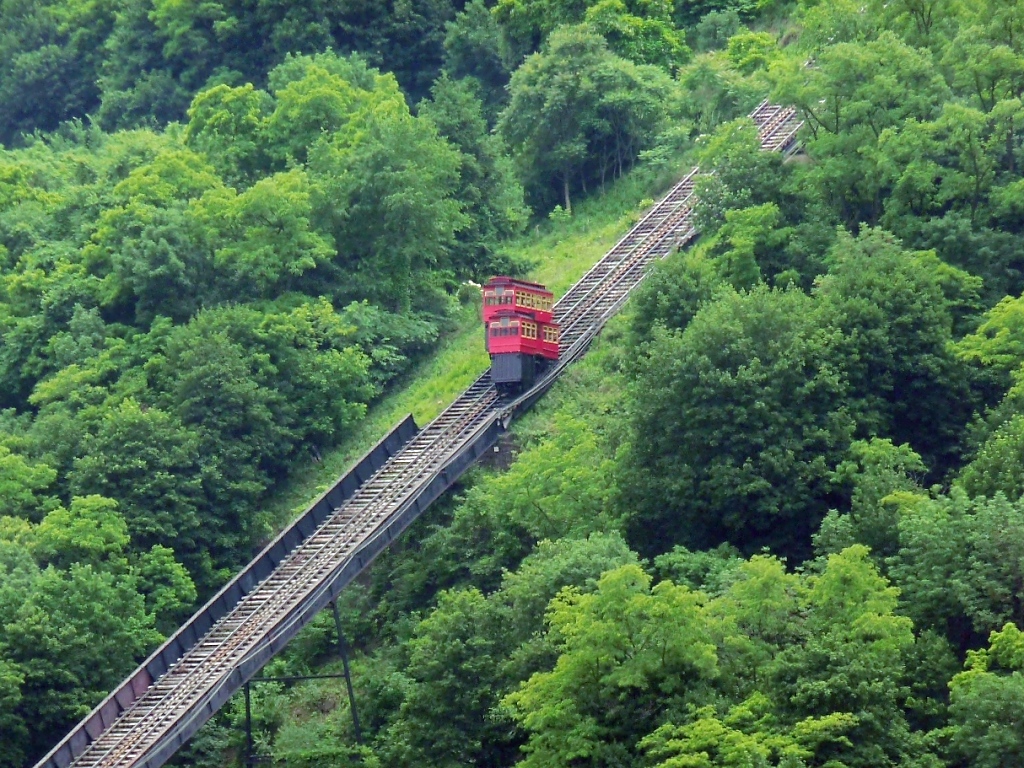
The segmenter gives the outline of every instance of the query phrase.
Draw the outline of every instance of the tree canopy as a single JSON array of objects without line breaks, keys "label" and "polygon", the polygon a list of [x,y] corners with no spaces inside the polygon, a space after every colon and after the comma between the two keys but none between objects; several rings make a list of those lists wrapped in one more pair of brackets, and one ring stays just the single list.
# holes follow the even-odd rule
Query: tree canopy
[{"label": "tree canopy", "polygon": [[[501,272],[568,284],[587,259],[617,238],[670,182],[699,164],[694,217],[702,238],[654,267],[624,313],[499,450],[498,467],[475,472],[339,600],[365,740],[356,746],[347,700],[333,679],[261,685],[252,697],[257,751],[283,768],[307,768],[355,760],[379,766],[770,766],[774,768],[997,766],[1020,763],[1024,405],[1023,5],[1016,0],[795,0],[412,0],[381,3],[2,0],[0,17],[0,768],[26,767],[237,568],[323,479],[377,428],[362,421],[379,399],[432,372],[418,363],[439,347],[468,350],[475,282]],[[203,768],[228,765],[242,756],[245,706],[232,702],[182,760]],[[323,616],[267,671],[293,677],[335,667],[336,625]],[[748,112],[765,98],[795,107],[805,123],[792,156],[764,152]],[[421,390],[435,413],[442,388],[428,381]]]}]

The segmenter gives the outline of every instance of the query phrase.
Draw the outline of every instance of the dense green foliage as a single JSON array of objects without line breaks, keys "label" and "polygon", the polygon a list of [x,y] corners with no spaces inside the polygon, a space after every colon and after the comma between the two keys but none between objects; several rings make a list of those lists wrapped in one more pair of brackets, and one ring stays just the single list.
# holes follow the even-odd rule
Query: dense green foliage
[{"label": "dense green foliage", "polygon": [[[361,651],[356,673],[361,705],[375,724],[369,748],[381,765],[680,766],[1001,766],[1019,763],[1024,745],[1020,732],[1021,533],[1024,332],[1017,197],[1021,189],[1016,4],[801,3],[784,47],[771,26],[740,26],[765,8],[733,5],[691,19],[653,9],[637,40],[658,21],[687,24],[690,61],[639,57],[595,22],[605,5],[499,2],[494,13],[505,49],[528,57],[511,78],[512,110],[498,124],[534,175],[523,181],[559,191],[563,206],[601,178],[607,89],[595,85],[618,57],[671,71],[686,95],[641,156],[654,166],[701,130],[700,163],[716,175],[700,181],[698,219],[705,236],[695,248],[656,267],[627,314],[523,431],[524,447],[509,471],[483,474],[346,598],[346,627]],[[758,85],[802,109],[806,157],[790,162],[760,152],[749,123],[727,121]],[[311,683],[285,697],[305,711],[266,729],[265,750],[286,766],[304,765],[293,734],[327,728],[350,740],[347,707],[314,715],[332,687]],[[282,663],[299,669],[327,654],[323,627]],[[593,568],[561,572],[569,552],[593,560]],[[510,585],[532,590],[528,605],[511,598]]]},{"label": "dense green foliage", "polygon": [[[364,4],[182,3],[159,0],[84,3],[0,3],[0,143],[0,223],[0,447],[3,541],[20,560],[4,563],[5,581],[21,584],[10,605],[44,603],[63,581],[119,592],[90,602],[122,605],[116,652],[97,665],[74,649],[105,646],[93,636],[108,631],[90,617],[53,609],[56,635],[37,659],[27,650],[30,637],[0,639],[5,766],[37,756],[196,603],[214,590],[281,522],[266,513],[267,500],[289,475],[349,436],[371,402],[433,346],[454,317],[459,282],[522,268],[502,246],[526,228],[530,201],[542,209],[628,171],[642,152],[660,149],[662,164],[679,149],[679,138],[661,139],[682,93],[670,76],[689,54],[668,9],[599,5],[546,42],[511,53],[509,25],[481,1]],[[571,48],[585,69],[577,147],[551,146],[567,113],[542,104],[547,95],[577,96],[547,77]],[[548,156],[563,158],[559,176],[537,172]],[[65,694],[48,693],[40,677],[46,666]],[[101,559],[115,556],[119,565],[99,572]],[[533,98],[534,115],[517,105]]]},{"label": "dense green foliage", "polygon": [[[7,0],[0,4],[0,207],[0,768],[30,764],[281,523],[265,511],[285,481],[351,436],[366,412],[456,320],[460,282],[526,269],[531,241],[575,248],[572,214],[637,167],[647,180],[699,161],[698,245],[657,265],[623,317],[515,435],[517,458],[506,470],[479,471],[342,599],[366,741],[356,746],[338,681],[259,685],[253,698],[258,747],[283,768],[362,763],[383,766],[821,766],[999,766],[1020,764],[1024,612],[1024,135],[1024,6],[1017,0],[798,0],[418,0],[372,3]],[[790,159],[762,151],[746,112],[767,95],[801,110],[803,154]],[[233,703],[193,744],[183,762],[221,767],[241,760],[243,708]],[[333,661],[335,628],[319,619],[269,671],[301,673]]]}]

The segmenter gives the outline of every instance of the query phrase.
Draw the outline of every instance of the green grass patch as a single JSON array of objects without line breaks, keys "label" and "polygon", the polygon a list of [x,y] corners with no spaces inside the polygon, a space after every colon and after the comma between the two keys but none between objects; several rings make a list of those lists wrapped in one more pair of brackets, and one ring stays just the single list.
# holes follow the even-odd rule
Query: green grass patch
[{"label": "green grass patch", "polygon": [[[409,412],[421,427],[434,419],[489,366],[476,304],[465,306],[454,322],[454,328],[441,341],[435,352],[390,386],[388,391],[370,407],[366,418],[336,446],[325,453],[322,463],[298,467],[267,503],[268,520],[277,528],[283,525],[340,476]],[[691,167],[683,162],[678,173],[656,177],[636,172],[610,185],[605,193],[580,202],[569,220],[543,221],[505,248],[517,261],[531,265],[529,277],[548,286],[558,297],[564,293],[630,229],[655,199]]]}]

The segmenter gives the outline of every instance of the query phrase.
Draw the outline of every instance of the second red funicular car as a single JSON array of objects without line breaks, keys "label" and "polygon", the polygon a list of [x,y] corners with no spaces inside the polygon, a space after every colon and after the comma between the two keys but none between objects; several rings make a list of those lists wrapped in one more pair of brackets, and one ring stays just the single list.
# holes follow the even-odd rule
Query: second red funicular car
[{"label": "second red funicular car", "polygon": [[559,327],[553,317],[553,294],[542,285],[499,275],[491,279],[483,288],[483,319],[485,328],[487,349],[491,359],[491,377],[496,386],[505,390],[527,389],[532,385],[540,371],[559,356]]}]

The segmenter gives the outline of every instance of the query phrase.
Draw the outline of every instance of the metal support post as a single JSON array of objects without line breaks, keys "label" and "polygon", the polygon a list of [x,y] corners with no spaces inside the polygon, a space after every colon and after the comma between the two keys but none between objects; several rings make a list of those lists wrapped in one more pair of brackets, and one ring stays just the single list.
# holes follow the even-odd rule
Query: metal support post
[{"label": "metal support post", "polygon": [[250,683],[247,681],[244,686],[245,718],[246,744],[246,757],[245,762],[246,766],[250,766],[254,765],[254,746],[252,729]]},{"label": "metal support post", "polygon": [[343,665],[344,676],[346,683],[353,722],[355,739],[357,744],[362,744],[361,731],[356,706],[354,691],[351,678],[346,642],[342,630],[341,620],[336,601],[331,602],[338,639],[338,647]]}]

